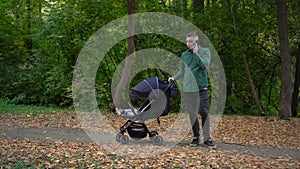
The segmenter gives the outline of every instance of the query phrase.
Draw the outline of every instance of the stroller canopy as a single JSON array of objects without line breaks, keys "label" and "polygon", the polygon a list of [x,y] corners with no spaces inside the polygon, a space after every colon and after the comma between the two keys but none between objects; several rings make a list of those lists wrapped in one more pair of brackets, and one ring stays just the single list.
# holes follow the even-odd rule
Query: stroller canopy
[{"label": "stroller canopy", "polygon": [[131,92],[130,97],[133,98],[139,99],[144,98],[148,98],[149,94],[155,89],[159,89],[165,92],[169,89],[170,85],[171,84],[161,81],[158,77],[154,76],[156,77],[149,78],[142,81],[131,89]]}]

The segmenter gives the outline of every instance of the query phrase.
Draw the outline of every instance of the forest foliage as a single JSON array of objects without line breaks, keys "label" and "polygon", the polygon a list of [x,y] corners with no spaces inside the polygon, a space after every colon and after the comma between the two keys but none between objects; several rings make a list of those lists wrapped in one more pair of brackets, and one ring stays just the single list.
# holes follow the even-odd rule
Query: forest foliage
[{"label": "forest foliage", "polygon": [[[68,107],[73,106],[72,93],[72,78],[76,60],[82,48],[90,37],[99,29],[114,20],[127,15],[127,6],[126,1],[96,0],[83,1],[59,0],[54,1],[46,0],[1,0],[0,6],[0,100],[15,104],[38,105],[53,105],[61,107]],[[226,74],[227,94],[225,113],[230,114],[259,115],[255,101],[252,96],[243,61],[243,56],[247,59],[257,94],[263,108],[269,115],[278,115],[279,111],[281,83],[281,65],[278,32],[277,9],[276,2],[272,0],[252,1],[231,0],[230,6],[225,1],[205,0],[202,5],[195,6],[195,2],[203,1],[179,0],[150,0],[148,1],[135,1],[135,13],[148,12],[162,12],[184,18],[197,26],[205,33],[212,43],[220,56]],[[128,46],[125,38],[114,46],[106,55],[100,65],[101,69],[97,74],[96,81],[96,96],[100,108],[108,110],[112,102],[111,89],[112,77],[117,67],[125,59]],[[296,63],[297,51],[300,46],[300,3],[296,0],[287,1],[288,34],[292,65],[292,83],[294,84],[296,77]],[[179,56],[186,46],[176,40],[166,36],[151,34],[135,35],[135,50],[150,48],[161,48],[169,51]],[[152,69],[141,72],[131,83],[132,86],[146,77],[157,76],[166,81],[169,75],[159,70]],[[179,108],[178,104],[180,100],[172,101],[174,113]],[[233,24],[229,9],[233,12],[235,19],[235,26]],[[238,38],[234,33],[234,26],[238,33]],[[300,110],[298,101],[298,115]]]}]

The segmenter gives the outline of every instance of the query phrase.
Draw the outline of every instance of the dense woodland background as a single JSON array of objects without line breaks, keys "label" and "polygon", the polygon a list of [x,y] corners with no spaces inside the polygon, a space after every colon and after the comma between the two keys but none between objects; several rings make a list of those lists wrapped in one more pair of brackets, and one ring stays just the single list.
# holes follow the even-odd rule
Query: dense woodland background
[{"label": "dense woodland background", "polygon": [[[181,17],[198,26],[208,37],[218,52],[225,70],[227,86],[227,100],[224,114],[253,115],[275,115],[284,118],[300,115],[299,97],[300,59],[300,2],[296,0],[290,0],[286,2],[281,0],[225,0],[221,1],[213,0],[149,0],[145,1],[137,0],[118,1],[106,0],[82,0],[78,1],[64,0],[1,0],[0,6],[0,102],[11,104],[42,105],[64,107],[72,107],[72,75],[75,63],[81,49],[90,36],[103,26],[112,21],[126,15],[130,12],[163,12]],[[100,65],[102,71],[99,71],[96,80],[97,97],[100,108],[109,110],[112,101],[110,86],[113,74],[118,64],[125,58],[128,51],[128,40],[123,40],[112,48]],[[162,48],[170,51],[180,57],[181,52],[185,49],[185,45],[165,36],[149,34],[134,36],[135,51],[146,48]],[[166,80],[168,75],[158,70],[150,70],[140,73],[139,79],[135,79],[134,83],[151,76],[157,75],[161,78]],[[179,99],[172,102],[174,113],[178,108]]]}]

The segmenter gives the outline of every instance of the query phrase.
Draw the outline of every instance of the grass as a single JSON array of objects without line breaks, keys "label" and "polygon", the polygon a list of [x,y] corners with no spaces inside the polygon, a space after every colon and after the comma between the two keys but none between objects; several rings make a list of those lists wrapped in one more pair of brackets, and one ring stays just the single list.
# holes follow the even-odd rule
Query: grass
[{"label": "grass", "polygon": [[0,102],[0,114],[21,114],[23,113],[43,114],[55,112],[66,112],[75,111],[71,108],[61,108],[53,106],[45,106],[27,105],[18,105],[5,102]]}]

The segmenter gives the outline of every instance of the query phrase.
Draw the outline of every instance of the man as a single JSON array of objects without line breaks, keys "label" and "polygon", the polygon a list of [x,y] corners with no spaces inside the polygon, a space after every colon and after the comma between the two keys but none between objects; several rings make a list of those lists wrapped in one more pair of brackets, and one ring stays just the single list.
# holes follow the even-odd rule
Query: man
[{"label": "man", "polygon": [[202,47],[197,44],[198,40],[198,35],[193,32],[186,35],[186,44],[188,49],[182,53],[181,58],[181,67],[178,73],[172,77],[169,77],[169,81],[176,80],[184,76],[183,87],[183,95],[185,100],[187,104],[187,108],[189,113],[194,137],[190,145],[193,146],[197,146],[200,142],[200,129],[198,117],[199,110],[202,117],[202,128],[204,140],[204,145],[211,148],[215,148],[216,147],[213,143],[210,138],[210,124],[208,92],[208,69],[210,62],[210,50]]}]

